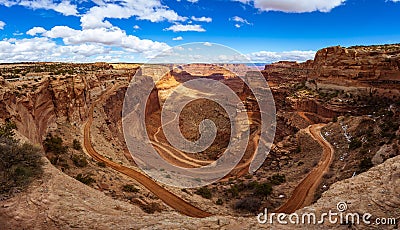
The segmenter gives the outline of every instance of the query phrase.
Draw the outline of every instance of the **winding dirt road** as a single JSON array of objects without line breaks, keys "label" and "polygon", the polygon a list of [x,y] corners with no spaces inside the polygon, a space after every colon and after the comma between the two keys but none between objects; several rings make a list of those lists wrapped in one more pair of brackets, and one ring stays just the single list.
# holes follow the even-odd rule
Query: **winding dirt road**
[{"label": "winding dirt road", "polygon": [[275,211],[277,213],[285,213],[289,214],[294,212],[299,209],[309,205],[313,202],[315,192],[317,188],[321,182],[323,175],[328,171],[333,159],[334,150],[332,146],[325,139],[321,134],[321,128],[325,125],[323,124],[310,125],[312,126],[307,127],[308,131],[314,140],[315,139],[323,148],[323,154],[321,159],[318,165],[308,174],[306,178],[301,181],[296,187],[288,201]]},{"label": "winding dirt road", "polygon": [[119,172],[124,174],[140,183],[145,187],[151,192],[162,200],[166,204],[173,208],[182,214],[192,217],[203,218],[213,215],[196,207],[174,194],[164,188],[151,179],[140,172],[134,169],[126,167],[114,162],[103,156],[94,149],[91,142],[91,126],[93,122],[93,117],[94,109],[96,104],[103,101],[108,95],[119,87],[117,84],[110,89],[105,92],[90,108],[87,121],[84,125],[84,148],[88,154],[98,161],[103,162],[109,167]]}]

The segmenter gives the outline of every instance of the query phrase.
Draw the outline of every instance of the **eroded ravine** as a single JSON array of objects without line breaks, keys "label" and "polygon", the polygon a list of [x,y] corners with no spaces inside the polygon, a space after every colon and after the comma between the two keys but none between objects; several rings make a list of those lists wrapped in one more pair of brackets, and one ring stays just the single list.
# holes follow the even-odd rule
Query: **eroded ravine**
[{"label": "eroded ravine", "polygon": [[119,87],[117,84],[108,90],[90,107],[87,121],[84,125],[84,148],[88,154],[96,160],[105,163],[109,167],[119,172],[124,174],[140,183],[145,187],[151,192],[162,200],[166,204],[182,214],[192,217],[203,218],[213,215],[196,207],[164,188],[148,177],[142,173],[136,170],[119,164],[114,162],[103,156],[98,152],[94,148],[91,142],[91,126],[93,122],[93,117],[94,109],[97,103],[102,102],[108,95]]},{"label": "eroded ravine", "polygon": [[322,158],[318,164],[297,186],[293,192],[290,198],[279,208],[274,212],[281,213],[293,213],[297,210],[311,204],[314,198],[315,192],[317,188],[321,182],[323,175],[328,171],[330,166],[333,159],[334,150],[330,143],[324,139],[321,135],[321,129],[325,124],[315,124],[307,127],[307,131],[311,136],[314,139],[322,146],[323,150]]}]

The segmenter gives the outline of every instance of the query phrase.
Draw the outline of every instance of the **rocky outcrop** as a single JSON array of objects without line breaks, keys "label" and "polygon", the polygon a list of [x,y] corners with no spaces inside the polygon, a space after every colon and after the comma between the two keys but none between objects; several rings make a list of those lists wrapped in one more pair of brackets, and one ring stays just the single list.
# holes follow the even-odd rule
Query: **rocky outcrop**
[{"label": "rocky outcrop", "polygon": [[72,76],[61,78],[46,78],[40,82],[31,87],[11,86],[3,86],[0,91],[0,106],[1,110],[0,115],[0,119],[10,119],[16,123],[19,132],[26,137],[33,143],[38,144],[42,142],[43,137],[47,134],[49,127],[54,127],[57,122],[68,122],[72,124],[76,124],[81,122],[86,119],[86,112],[93,96],[96,96],[96,91],[101,90],[100,84],[94,76]]},{"label": "rocky outcrop", "polygon": [[328,88],[331,86],[342,86],[342,90],[349,91],[357,91],[358,87],[361,93],[373,94],[377,96],[385,97],[393,99],[400,95],[400,44],[393,45],[371,46],[362,46],[345,48],[339,46],[322,49],[317,52],[312,67],[309,78],[315,79],[320,88]]}]

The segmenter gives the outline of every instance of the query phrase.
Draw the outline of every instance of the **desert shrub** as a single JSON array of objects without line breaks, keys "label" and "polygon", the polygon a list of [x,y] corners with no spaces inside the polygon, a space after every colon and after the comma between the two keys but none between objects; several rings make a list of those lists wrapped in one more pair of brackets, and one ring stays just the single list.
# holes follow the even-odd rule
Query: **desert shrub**
[{"label": "desert shrub", "polygon": [[210,199],[212,198],[212,194],[211,190],[206,187],[202,187],[198,189],[195,192],[195,194],[202,196],[203,198]]},{"label": "desert shrub", "polygon": [[63,145],[63,141],[61,137],[56,136],[52,136],[52,134],[48,134],[46,138],[43,143],[44,148],[46,152],[50,152],[56,154],[64,154],[67,152],[68,148],[68,147]]},{"label": "desert shrub", "polygon": [[36,178],[40,177],[43,172],[42,167],[43,163],[41,159],[40,149],[37,148],[29,144],[20,144],[15,140],[11,138],[7,138],[3,136],[4,137],[0,137],[0,194],[4,194],[12,192],[16,189],[21,190],[25,188]]},{"label": "desert shrub", "polygon": [[13,138],[14,134],[14,129],[16,129],[16,127],[15,123],[11,122],[12,121],[7,121],[4,125],[0,126],[0,138]]},{"label": "desert shrub", "polygon": [[106,163],[104,162],[97,162],[97,165],[100,167],[104,167],[102,168],[106,167]]},{"label": "desert shrub", "polygon": [[147,213],[150,214],[154,214],[156,212],[161,212],[162,210],[162,206],[160,204],[153,202],[151,203],[150,203],[146,205],[141,205],[142,210]]},{"label": "desert shrub", "polygon": [[74,155],[72,157],[71,155],[71,160],[72,160],[75,166],[80,167],[86,167],[88,164],[88,162],[84,156]]},{"label": "desert shrub", "polygon": [[249,212],[254,213],[258,212],[261,206],[261,201],[259,198],[251,197],[246,197],[236,202],[234,206],[235,209]]},{"label": "desert shrub", "polygon": [[230,187],[227,191],[227,192],[231,194],[232,197],[236,197],[239,196],[239,189],[237,185],[234,185]]},{"label": "desert shrub", "polygon": [[248,183],[247,183],[246,187],[249,189],[254,189],[260,184],[256,181],[252,181]]},{"label": "desert shrub", "polygon": [[135,186],[131,184],[126,184],[128,185],[124,185],[122,188],[123,191],[126,192],[136,193],[139,192],[139,189],[135,187]]},{"label": "desert shrub", "polygon": [[216,202],[217,205],[222,205],[223,204],[223,200],[220,198],[218,198]]},{"label": "desert shrub", "polygon": [[83,183],[84,184],[89,185],[97,181],[89,175],[78,174],[75,178],[77,180]]},{"label": "desert shrub", "polygon": [[77,150],[81,150],[82,149],[81,142],[80,144],[79,140],[75,139],[74,138],[73,143],[72,145],[73,149]]},{"label": "desert shrub", "polygon": [[369,169],[373,167],[373,164],[371,158],[365,158],[360,162],[359,167],[359,171],[360,173],[368,171]]},{"label": "desert shrub", "polygon": [[265,197],[271,194],[272,190],[272,185],[269,183],[262,183],[260,184],[256,187],[254,192],[255,194],[256,195],[261,196],[265,196]]},{"label": "desert shrub", "polygon": [[268,178],[271,184],[275,185],[279,185],[286,182],[286,178],[285,175],[279,174],[274,174],[273,176]]}]

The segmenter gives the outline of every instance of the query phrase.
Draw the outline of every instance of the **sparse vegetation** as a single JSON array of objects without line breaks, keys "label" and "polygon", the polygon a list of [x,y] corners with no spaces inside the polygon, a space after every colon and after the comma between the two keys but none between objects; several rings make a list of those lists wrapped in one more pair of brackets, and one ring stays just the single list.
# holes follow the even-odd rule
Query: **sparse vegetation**
[{"label": "sparse vegetation", "polygon": [[63,145],[63,141],[61,137],[57,136],[53,136],[52,134],[48,134],[46,138],[43,143],[44,148],[46,152],[50,152],[55,154],[58,155],[67,153],[68,147]]},{"label": "sparse vegetation", "polygon": [[150,214],[154,214],[156,212],[161,212],[162,210],[162,206],[160,204],[153,202],[150,203],[146,205],[141,205],[142,210],[147,213]]},{"label": "sparse vegetation", "polygon": [[42,175],[43,171],[42,167],[43,163],[41,159],[40,149],[37,148],[29,144],[21,144],[13,138],[14,134],[13,130],[16,126],[11,122],[6,122],[5,125],[0,126],[0,194],[5,194],[12,195],[13,191],[23,190],[36,178],[40,177]]},{"label": "sparse vegetation", "polygon": [[97,162],[97,165],[100,167],[105,168],[106,167],[106,163],[102,162]]},{"label": "sparse vegetation", "polygon": [[212,194],[211,190],[206,187],[202,187],[198,189],[195,192],[195,194],[202,196],[203,198],[210,199],[212,198]]},{"label": "sparse vegetation", "polygon": [[14,130],[16,127],[15,123],[14,123],[10,121],[6,121],[6,123],[4,125],[0,126],[0,138],[13,138],[14,134],[15,136]]},{"label": "sparse vegetation", "polygon": [[75,166],[79,167],[83,168],[81,167],[86,167],[88,164],[88,162],[84,156],[74,155],[72,157],[71,155],[71,160],[72,160]]},{"label": "sparse vegetation", "polygon": [[139,189],[134,186],[136,185],[128,184],[126,186],[125,184],[122,188],[122,191],[126,192],[135,193],[139,192]]},{"label": "sparse vegetation", "polygon": [[83,184],[90,185],[95,182],[97,181],[89,175],[78,174],[75,178],[77,180],[83,183]]},{"label": "sparse vegetation", "polygon": [[261,201],[259,198],[251,197],[246,197],[242,199],[236,202],[236,203],[234,206],[235,209],[249,212],[254,213],[258,212],[261,206]]},{"label": "sparse vegetation", "polygon": [[223,204],[223,200],[220,198],[218,198],[216,202],[217,205],[222,205]]},{"label": "sparse vegetation", "polygon": [[255,188],[255,192],[253,192],[257,195],[261,196],[266,197],[272,193],[272,185],[269,183],[260,183],[262,184],[258,184]]},{"label": "sparse vegetation", "polygon": [[78,150],[78,151],[82,149],[81,142],[80,144],[79,140],[75,139],[74,138],[73,143],[72,145],[73,149]]},{"label": "sparse vegetation", "polygon": [[273,175],[274,176],[268,178],[271,184],[275,185],[279,185],[286,182],[286,178],[285,175],[280,174],[277,174]]}]

